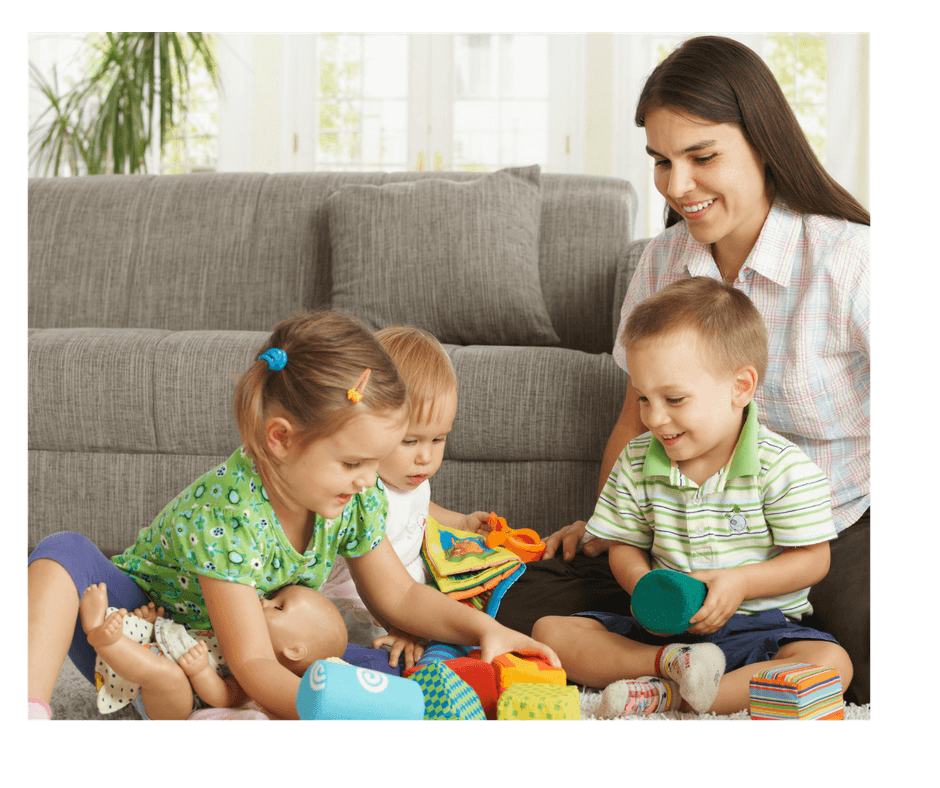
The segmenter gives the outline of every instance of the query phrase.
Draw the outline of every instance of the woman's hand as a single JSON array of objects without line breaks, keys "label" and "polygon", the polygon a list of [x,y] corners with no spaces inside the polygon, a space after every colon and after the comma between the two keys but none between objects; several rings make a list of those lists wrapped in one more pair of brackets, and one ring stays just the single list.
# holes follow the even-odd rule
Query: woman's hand
[{"label": "woman's hand", "polygon": [[[560,529],[545,539],[546,547],[541,560],[545,560],[554,557],[559,548],[562,547],[562,556],[565,561],[570,560],[576,553],[581,539],[586,535],[586,522],[578,521]],[[584,544],[582,549],[585,554],[591,557],[599,555],[608,550],[611,544],[610,540],[596,538]]]}]

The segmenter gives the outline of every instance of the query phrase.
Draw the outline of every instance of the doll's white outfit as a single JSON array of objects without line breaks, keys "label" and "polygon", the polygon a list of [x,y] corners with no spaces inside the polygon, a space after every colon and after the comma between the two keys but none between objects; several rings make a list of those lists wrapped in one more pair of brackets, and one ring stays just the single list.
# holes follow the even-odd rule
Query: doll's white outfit
[{"label": "doll's white outfit", "polygon": [[[175,662],[199,641],[207,642],[209,664],[221,676],[226,676],[228,672],[217,640],[211,631],[191,631],[167,618],[158,617],[154,624],[131,613],[125,615],[123,623],[124,635]],[[100,713],[110,714],[133,702],[140,692],[141,686],[119,677],[99,655],[95,667],[95,680],[97,692],[97,706]],[[106,615],[110,616],[117,608],[109,607]]]}]

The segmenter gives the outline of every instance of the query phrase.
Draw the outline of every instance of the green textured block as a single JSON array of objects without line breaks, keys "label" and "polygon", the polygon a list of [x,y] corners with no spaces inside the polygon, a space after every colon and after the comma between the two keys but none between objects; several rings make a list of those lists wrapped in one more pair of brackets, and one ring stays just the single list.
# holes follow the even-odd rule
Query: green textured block
[{"label": "green textured block", "polygon": [[704,583],[680,572],[660,568],[646,574],[637,582],[631,597],[631,607],[633,615],[642,627],[653,634],[664,635],[672,635],[682,633],[690,627],[689,619],[701,608],[707,593],[707,588]]},{"label": "green textured block", "polygon": [[502,692],[497,703],[497,720],[580,720],[580,696],[577,686],[571,685],[561,686],[542,683],[515,683]]},{"label": "green textured block", "polygon": [[442,662],[434,662],[424,666],[410,675],[409,679],[417,682],[423,690],[425,699],[425,720],[485,720],[486,716],[477,692],[451,669]]}]

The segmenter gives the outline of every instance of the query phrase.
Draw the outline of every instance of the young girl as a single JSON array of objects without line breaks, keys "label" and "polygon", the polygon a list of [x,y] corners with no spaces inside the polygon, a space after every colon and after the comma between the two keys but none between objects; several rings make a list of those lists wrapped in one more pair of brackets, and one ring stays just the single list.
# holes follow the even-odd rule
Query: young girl
[{"label": "young girl", "polygon": [[[413,326],[391,326],[376,332],[375,337],[392,358],[406,386],[411,406],[410,422],[403,440],[379,465],[378,475],[385,487],[389,502],[386,535],[399,558],[416,582],[428,584],[432,581],[420,552],[429,515],[443,525],[471,532],[488,529],[488,513],[480,511],[465,515],[444,509],[430,500],[430,480],[441,466],[447,437],[451,431],[457,408],[457,378],[451,360],[437,339],[427,331]],[[390,633],[375,623],[358,594],[345,561],[340,557],[321,591],[333,600],[343,613],[352,642],[360,640],[375,647],[390,645],[390,665],[396,666],[403,653],[408,668],[422,655],[424,649],[414,637],[397,631]]]},{"label": "young girl", "polygon": [[518,648],[541,648],[557,664],[555,653],[411,578],[384,537],[387,499],[376,474],[378,463],[402,441],[410,414],[405,389],[391,359],[358,320],[330,310],[290,318],[276,325],[267,345],[237,383],[232,408],[243,443],[222,465],[200,478],[173,500],[125,553],[109,561],[85,538],[76,534],[56,534],[43,541],[32,554],[28,571],[30,716],[46,717],[55,681],[67,653],[91,681],[95,657],[78,620],[79,595],[92,584],[106,582],[109,606],[127,609],[142,607],[152,600],[189,628],[213,630],[233,676],[249,697],[278,717],[296,719],[295,697],[301,679],[277,661],[265,621],[262,599],[289,583],[318,588],[329,573],[336,554],[346,558],[357,589],[375,616],[402,630],[451,643],[480,643],[485,661]]}]

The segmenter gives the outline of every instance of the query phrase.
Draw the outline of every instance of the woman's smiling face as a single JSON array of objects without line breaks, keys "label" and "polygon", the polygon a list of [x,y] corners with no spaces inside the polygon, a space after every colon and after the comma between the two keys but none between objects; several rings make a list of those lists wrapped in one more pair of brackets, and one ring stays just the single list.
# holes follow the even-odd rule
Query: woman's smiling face
[{"label": "woman's smiling face", "polygon": [[735,274],[756,241],[770,208],[766,192],[763,164],[736,124],[715,124],[665,108],[659,108],[648,113],[644,120],[647,137],[647,152],[655,159],[654,184],[673,209],[686,220],[691,234],[700,243],[714,245],[713,253],[727,279],[730,273],[720,264],[725,261]]}]

